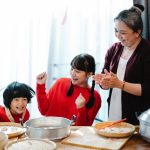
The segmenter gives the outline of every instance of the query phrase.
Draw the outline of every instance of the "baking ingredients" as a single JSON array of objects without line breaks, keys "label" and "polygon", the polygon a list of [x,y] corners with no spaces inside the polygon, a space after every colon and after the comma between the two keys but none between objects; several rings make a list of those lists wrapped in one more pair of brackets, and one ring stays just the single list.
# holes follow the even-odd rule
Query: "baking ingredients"
[{"label": "baking ingredients", "polygon": [[0,126],[0,131],[2,131],[6,133],[7,134],[14,133],[20,131],[22,131],[24,129],[20,127],[10,126]]},{"label": "baking ingredients", "polygon": [[14,143],[10,144],[6,150],[54,150],[56,148],[56,144],[54,142],[46,140],[41,140],[31,139],[27,139],[25,140],[21,140]]},{"label": "baking ingredients", "polygon": [[127,133],[131,131],[131,128],[127,127],[118,127],[120,128],[116,127],[107,127],[103,129],[100,129],[101,132],[116,133]]},{"label": "baking ingredients", "polygon": [[115,122],[109,121],[107,122],[103,122],[95,124],[94,128],[96,133],[103,136],[108,137],[125,137],[130,136],[134,133],[135,129],[135,128],[136,127],[131,124],[125,122],[121,122],[116,124],[113,123]]},{"label": "baking ingredients", "polygon": [[1,131],[4,132],[6,135],[7,133],[8,138],[16,137],[17,136],[23,134],[26,130],[26,129],[22,127],[19,123],[9,122],[0,122],[0,133]]}]

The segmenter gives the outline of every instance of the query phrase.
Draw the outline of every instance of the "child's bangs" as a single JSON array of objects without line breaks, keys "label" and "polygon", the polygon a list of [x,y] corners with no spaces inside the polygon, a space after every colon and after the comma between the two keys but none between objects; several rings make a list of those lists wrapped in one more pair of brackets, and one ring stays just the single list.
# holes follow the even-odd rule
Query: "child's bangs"
[{"label": "child's bangs", "polygon": [[24,97],[29,97],[28,93],[27,95],[28,92],[25,86],[23,86],[19,87],[21,86],[17,87],[18,86],[14,87],[14,92],[13,90],[12,96],[13,98]]},{"label": "child's bangs", "polygon": [[80,70],[87,72],[87,64],[86,64],[84,59],[83,58],[80,58],[73,60],[71,63],[72,68]]}]

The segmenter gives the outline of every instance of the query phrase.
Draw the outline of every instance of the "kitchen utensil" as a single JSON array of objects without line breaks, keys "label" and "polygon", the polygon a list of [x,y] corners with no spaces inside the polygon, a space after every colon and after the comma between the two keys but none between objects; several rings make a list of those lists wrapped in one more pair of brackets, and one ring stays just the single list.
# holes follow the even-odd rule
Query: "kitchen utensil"
[{"label": "kitchen utensil", "polygon": [[22,127],[19,123],[9,122],[0,122],[0,131],[2,131],[9,136],[7,137],[10,138],[18,136],[24,133],[25,133],[26,129]]},{"label": "kitchen utensil", "polygon": [[56,143],[52,142],[54,141],[39,139],[32,138],[28,139],[21,139],[16,141],[10,142],[6,145],[4,150],[15,150],[13,149],[20,150],[31,150],[29,149],[34,150],[55,150],[56,148]]},{"label": "kitchen utensil", "polygon": [[139,132],[143,139],[150,143],[150,109],[149,109],[145,111],[138,117],[140,123],[140,127]]},{"label": "kitchen utensil", "polygon": [[67,137],[70,133],[70,129],[71,121],[68,119],[61,117],[40,117],[38,118],[29,120],[24,123],[25,129],[26,127],[26,133],[29,138],[38,138],[43,139],[58,140]]},{"label": "kitchen utensil", "polygon": [[[91,125],[91,127],[87,127],[88,126],[84,127],[80,127],[78,130],[74,131],[71,132],[71,135],[61,141],[61,142],[63,145],[65,144],[74,146],[76,150],[77,149],[88,148],[88,150],[94,149],[97,150],[120,150],[123,145],[129,140],[130,136],[129,137],[119,138],[109,138],[102,136],[98,136],[100,135],[96,134],[94,129]],[[68,150],[70,149],[66,147],[66,150],[68,149]],[[65,150],[65,147],[64,148]]]},{"label": "kitchen utensil", "polygon": [[[125,137],[129,136],[133,134],[135,130],[135,126],[132,125],[128,123],[124,122],[122,122],[114,124],[114,122],[110,121],[112,122],[104,122],[95,124],[94,128],[96,133],[103,136],[108,137]],[[113,127],[112,125],[113,123]]]},{"label": "kitchen utensil", "polygon": [[110,127],[117,124],[127,120],[125,117],[124,119],[113,122],[112,122],[101,128],[100,129],[100,130],[105,128]]}]

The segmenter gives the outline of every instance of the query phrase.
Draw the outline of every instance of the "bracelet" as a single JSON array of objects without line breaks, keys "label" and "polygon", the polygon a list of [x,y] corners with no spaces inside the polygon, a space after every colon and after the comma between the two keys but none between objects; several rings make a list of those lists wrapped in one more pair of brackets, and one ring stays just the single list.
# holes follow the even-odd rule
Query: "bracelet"
[{"label": "bracelet", "polygon": [[126,81],[123,81],[122,88],[120,89],[124,90],[125,82]]}]

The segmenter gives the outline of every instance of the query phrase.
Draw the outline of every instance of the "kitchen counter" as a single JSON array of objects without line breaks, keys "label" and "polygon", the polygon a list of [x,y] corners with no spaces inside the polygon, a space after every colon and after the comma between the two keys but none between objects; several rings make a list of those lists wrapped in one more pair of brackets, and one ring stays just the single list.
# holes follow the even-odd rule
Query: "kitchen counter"
[{"label": "kitchen counter", "polygon": [[[129,139],[121,149],[122,150],[150,150],[150,143],[147,142],[143,140],[141,136],[139,135],[138,131],[138,127],[136,127],[136,131],[134,135]],[[78,147],[77,146],[73,146],[69,145],[61,144],[60,140],[59,142],[55,142],[57,143],[58,150],[65,150],[63,149],[68,150],[89,150],[91,149]],[[81,128],[82,127],[71,127],[73,131],[74,130]]]},{"label": "kitchen counter", "polygon": [[[138,132],[138,128],[136,128],[136,131],[134,135],[130,138],[129,139],[124,145],[121,149],[122,150],[150,150],[150,143],[147,142],[142,139]],[[63,144],[62,145],[61,141],[56,141],[57,146],[57,150],[92,150],[89,148],[84,148],[76,146],[69,145]],[[81,126],[72,126],[71,129],[73,131],[75,131],[81,128]],[[22,138],[26,137],[23,135],[24,136],[20,136],[19,139]],[[14,138],[9,140],[15,140],[19,138],[16,138],[16,139]],[[90,137],[89,138],[90,140]]]},{"label": "kitchen counter", "polygon": [[134,134],[131,138],[124,146],[121,150],[150,150],[150,143],[147,142],[143,140],[139,134]]}]

